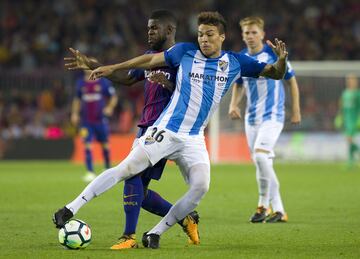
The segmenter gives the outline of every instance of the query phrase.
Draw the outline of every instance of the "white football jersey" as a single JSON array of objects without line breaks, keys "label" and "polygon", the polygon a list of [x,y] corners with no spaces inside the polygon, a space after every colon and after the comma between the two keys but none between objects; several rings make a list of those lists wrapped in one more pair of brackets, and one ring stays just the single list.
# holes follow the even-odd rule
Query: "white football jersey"
[{"label": "white football jersey", "polygon": [[[247,101],[247,105],[245,119],[250,125],[256,125],[268,120],[282,122],[284,122],[285,116],[285,110],[284,106],[285,102],[285,93],[282,80],[276,80],[264,77],[256,78],[243,77],[236,82],[243,84],[246,89]],[[247,49],[243,50],[241,53],[261,62],[265,62],[271,64],[276,62],[277,57],[270,47],[264,44],[264,48],[258,53],[252,55],[248,53]],[[294,72],[289,62],[287,64],[287,69],[284,79],[289,79],[294,76]]]},{"label": "white football jersey", "polygon": [[164,53],[166,61],[170,67],[178,67],[176,83],[176,88],[170,102],[158,119],[154,125],[163,127],[180,134],[193,135],[203,135],[205,129],[212,114],[217,108],[222,98],[233,83],[241,76],[250,76],[257,77],[266,64],[253,59],[246,56],[231,52],[223,51],[218,58],[207,58],[202,54],[197,45],[186,43],[178,43]]}]

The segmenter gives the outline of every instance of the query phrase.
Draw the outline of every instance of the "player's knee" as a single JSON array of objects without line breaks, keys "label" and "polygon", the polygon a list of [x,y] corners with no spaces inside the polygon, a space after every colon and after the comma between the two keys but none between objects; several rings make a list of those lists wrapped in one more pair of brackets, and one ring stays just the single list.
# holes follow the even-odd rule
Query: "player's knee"
[{"label": "player's knee", "polygon": [[209,182],[207,181],[201,181],[203,182],[198,182],[192,185],[190,189],[193,194],[193,196],[198,203],[202,197],[208,192],[209,188]]},{"label": "player's knee", "polygon": [[207,182],[203,182],[205,183],[200,184],[198,187],[202,195],[205,195],[209,190],[209,183]]},{"label": "player's knee", "polygon": [[272,188],[277,189],[281,188],[280,187],[280,184],[278,180],[279,179],[272,179],[271,182]]},{"label": "player's knee", "polygon": [[121,170],[123,174],[125,179],[131,178],[132,177],[138,174],[149,166],[150,166],[150,162],[145,153],[145,152],[140,149],[134,149],[121,164]]},{"label": "player's knee", "polygon": [[254,161],[258,164],[263,164],[268,162],[270,158],[270,152],[266,151],[268,152],[256,151],[254,154]]}]

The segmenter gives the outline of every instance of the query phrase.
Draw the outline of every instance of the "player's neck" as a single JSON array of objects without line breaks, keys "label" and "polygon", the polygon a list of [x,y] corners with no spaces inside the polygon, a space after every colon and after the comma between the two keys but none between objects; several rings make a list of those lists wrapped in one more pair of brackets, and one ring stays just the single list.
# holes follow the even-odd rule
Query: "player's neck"
[{"label": "player's neck", "polygon": [[174,46],[176,42],[174,41],[176,40],[169,40],[165,42],[162,47],[162,50],[166,50],[173,46],[173,44]]},{"label": "player's neck", "polygon": [[248,50],[249,54],[254,54],[258,53],[263,49],[264,45],[261,41],[261,43],[259,45],[253,48],[248,47]]},{"label": "player's neck", "polygon": [[221,48],[220,50],[214,53],[210,56],[207,57],[209,58],[217,58],[221,56]]}]

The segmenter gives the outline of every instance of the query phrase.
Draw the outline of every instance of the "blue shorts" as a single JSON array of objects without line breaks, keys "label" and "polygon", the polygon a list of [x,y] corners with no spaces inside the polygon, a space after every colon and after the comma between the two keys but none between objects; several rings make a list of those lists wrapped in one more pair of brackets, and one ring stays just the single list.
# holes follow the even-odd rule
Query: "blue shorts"
[{"label": "blue shorts", "polygon": [[85,143],[91,143],[94,137],[95,137],[97,141],[103,143],[107,143],[108,141],[109,131],[108,126],[105,122],[100,124],[82,124],[80,130],[80,135]]},{"label": "blue shorts", "polygon": [[[161,178],[163,171],[167,161],[167,159],[161,159],[160,161],[156,163],[153,167],[150,167],[146,169],[142,172],[141,176],[143,183],[144,186],[147,186],[149,183],[151,179],[158,180]],[[147,129],[147,126],[146,128],[140,127],[138,132],[136,136],[136,138],[139,138],[144,135]]]}]

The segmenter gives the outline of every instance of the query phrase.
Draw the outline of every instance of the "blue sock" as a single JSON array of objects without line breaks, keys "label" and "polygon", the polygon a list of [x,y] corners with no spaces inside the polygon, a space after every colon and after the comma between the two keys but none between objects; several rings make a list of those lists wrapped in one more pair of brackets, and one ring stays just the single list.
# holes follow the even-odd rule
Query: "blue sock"
[{"label": "blue sock", "polygon": [[159,216],[164,217],[168,212],[172,206],[172,204],[167,201],[160,196],[159,194],[154,191],[150,190],[148,190],[146,195],[142,203],[142,208],[150,212]]},{"label": "blue sock", "polygon": [[107,147],[103,147],[103,156],[105,164],[105,168],[108,169],[110,168],[110,161],[109,152],[109,148]]},{"label": "blue sock", "polygon": [[125,214],[126,218],[124,234],[130,235],[135,233],[139,215],[140,210],[142,202],[144,198],[143,183],[142,183],[140,175],[137,175],[125,181],[123,201]]},{"label": "blue sock", "polygon": [[92,153],[90,149],[88,148],[85,149],[86,166],[88,172],[94,172],[93,168],[92,157]]}]

